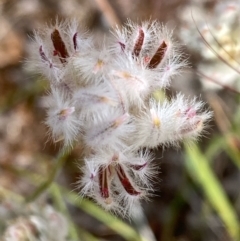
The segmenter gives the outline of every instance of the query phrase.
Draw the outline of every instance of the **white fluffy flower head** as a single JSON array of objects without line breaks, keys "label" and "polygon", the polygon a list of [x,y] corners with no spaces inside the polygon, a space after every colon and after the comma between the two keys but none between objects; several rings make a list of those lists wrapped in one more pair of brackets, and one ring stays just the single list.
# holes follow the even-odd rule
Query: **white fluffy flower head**
[{"label": "white fluffy flower head", "polygon": [[198,138],[211,116],[208,111],[203,111],[203,104],[195,99],[191,101],[180,94],[170,100],[159,102],[153,98],[153,91],[160,89],[162,91],[170,84],[173,77],[179,74],[186,63],[173,39],[172,34],[166,27],[156,21],[152,23],[135,24],[129,21],[126,26],[112,31],[114,36],[110,40],[105,39],[102,44],[95,45],[92,39],[80,30],[75,20],[73,23],[57,23],[53,26],[48,27],[46,31],[36,34],[35,53],[33,64],[41,73],[49,79],[51,90],[48,97],[49,101],[46,124],[50,127],[54,141],[63,140],[65,145],[71,145],[73,141],[77,144],[78,142],[88,150],[84,152],[84,162],[80,164],[82,174],[77,184],[80,189],[80,195],[89,196],[105,209],[124,216],[131,216],[133,210],[141,199],[146,198],[153,192],[153,181],[157,171],[150,149],[161,146],[175,145],[184,140],[194,141]]}]

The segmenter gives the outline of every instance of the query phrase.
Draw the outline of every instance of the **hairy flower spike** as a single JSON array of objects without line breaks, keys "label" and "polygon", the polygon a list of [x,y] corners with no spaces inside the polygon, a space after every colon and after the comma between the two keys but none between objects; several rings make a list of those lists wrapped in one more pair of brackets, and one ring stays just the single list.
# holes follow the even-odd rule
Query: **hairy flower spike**
[{"label": "hairy flower spike", "polygon": [[46,30],[46,34],[36,33],[35,56],[32,61],[36,69],[49,79],[51,88],[48,98],[47,124],[55,141],[63,140],[64,145],[70,145],[74,142],[79,143],[87,149],[84,153],[84,162],[80,166],[82,174],[77,184],[80,189],[80,195],[92,197],[102,207],[119,215],[130,217],[136,204],[142,199],[148,197],[153,191],[153,182],[158,169],[156,164],[153,164],[153,157],[150,153],[150,149],[160,146],[177,145],[183,140],[192,141],[196,140],[204,129],[211,116],[210,111],[203,111],[203,104],[195,99],[191,100],[179,94],[171,99],[158,102],[152,98],[153,91],[166,88],[170,83],[172,78],[177,75],[186,64],[172,38],[172,34],[162,25],[155,21],[151,23],[146,21],[139,25],[129,21],[126,27],[116,29],[114,33],[114,39],[104,40],[103,44],[96,44],[78,28],[77,21],[58,23]]}]

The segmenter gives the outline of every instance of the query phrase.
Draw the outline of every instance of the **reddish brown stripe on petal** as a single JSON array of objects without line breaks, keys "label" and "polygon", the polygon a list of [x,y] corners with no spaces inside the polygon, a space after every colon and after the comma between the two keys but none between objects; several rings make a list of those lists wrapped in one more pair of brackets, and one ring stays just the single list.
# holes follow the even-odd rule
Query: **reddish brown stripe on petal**
[{"label": "reddish brown stripe on petal", "polygon": [[68,58],[69,57],[65,44],[62,39],[58,30],[56,29],[52,32],[51,36],[51,40],[52,38],[53,45],[55,49],[54,53],[57,53],[60,58],[60,60],[63,64],[64,63],[66,62],[66,58]]},{"label": "reddish brown stripe on petal", "polygon": [[48,62],[49,61],[45,54],[43,50],[42,45],[41,45],[39,49],[39,52],[41,57],[43,61],[47,61]]},{"label": "reddish brown stripe on petal", "polygon": [[78,33],[76,32],[73,36],[73,37],[74,50],[76,50],[78,46],[77,45],[77,37]]},{"label": "reddish brown stripe on petal", "polygon": [[164,57],[165,53],[167,49],[167,43],[166,45],[165,41],[163,41],[152,58],[151,59],[148,65],[149,68],[152,69],[157,67]]},{"label": "reddish brown stripe on petal", "polygon": [[108,176],[107,168],[100,167],[99,170],[98,175],[99,173],[99,183],[100,193],[102,197],[106,199],[107,198],[109,197],[109,191],[108,182],[108,178],[107,174]]},{"label": "reddish brown stripe on petal", "polygon": [[116,168],[117,174],[121,183],[128,194],[129,193],[131,195],[138,195],[141,193],[136,190],[135,189],[131,183],[123,169],[120,165],[117,165]]},{"label": "reddish brown stripe on petal", "polygon": [[134,56],[138,57],[142,48],[142,47],[144,40],[144,31],[141,29],[139,29],[139,34],[134,46],[133,52],[133,56]]},{"label": "reddish brown stripe on petal", "polygon": [[137,171],[143,169],[145,166],[146,168],[147,163],[147,162],[141,165],[131,165],[130,167],[135,170]]}]

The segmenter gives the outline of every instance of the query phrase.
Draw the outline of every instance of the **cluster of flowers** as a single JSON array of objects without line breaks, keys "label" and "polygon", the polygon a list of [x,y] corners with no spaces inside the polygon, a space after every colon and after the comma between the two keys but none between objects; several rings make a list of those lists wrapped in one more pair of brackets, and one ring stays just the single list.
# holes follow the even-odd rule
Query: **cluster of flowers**
[{"label": "cluster of flowers", "polygon": [[68,234],[68,223],[66,218],[62,214],[58,212],[51,206],[44,203],[34,203],[24,206],[14,200],[8,199],[1,200],[0,211],[1,218],[0,223],[0,231],[3,235],[1,240],[6,241],[23,241],[21,240],[30,241],[65,241],[70,240],[67,238]]},{"label": "cluster of flowers", "polygon": [[[239,20],[240,4],[239,0],[230,0],[226,1],[213,1],[211,9],[207,3],[203,1],[196,1],[182,9],[180,14],[182,22],[179,34],[180,39],[185,42],[190,50],[195,53],[200,55],[201,59],[200,63],[198,65],[198,70],[206,76],[200,77],[200,78],[205,89],[209,89],[218,90],[222,88],[222,85],[225,85],[240,89],[239,75],[240,47],[239,35],[240,27]],[[207,78],[215,80],[220,84],[217,84]],[[199,32],[195,29],[199,28]]]},{"label": "cluster of flowers", "polygon": [[172,34],[161,24],[157,22],[145,22],[141,24],[134,24],[129,21],[123,29],[117,28],[112,32],[113,36],[100,44],[95,43],[93,38],[79,28],[76,21],[59,23],[35,34],[34,57],[32,61],[37,70],[49,80],[51,90],[48,97],[48,106],[46,123],[49,127],[55,141],[63,140],[65,146],[70,146],[77,143],[84,147],[84,162],[81,168],[83,175],[78,183],[81,195],[91,197],[100,205],[106,209],[124,216],[133,215],[136,202],[152,193],[154,176],[157,169],[153,164],[153,157],[148,150],[160,146],[178,145],[183,140],[193,141],[197,139],[210,118],[211,113],[203,109],[203,103],[193,99],[185,98],[182,94],[178,94],[170,100],[158,101],[153,98],[153,92],[157,90],[163,90],[170,85],[171,79],[178,74],[186,64],[180,52],[172,39]]}]

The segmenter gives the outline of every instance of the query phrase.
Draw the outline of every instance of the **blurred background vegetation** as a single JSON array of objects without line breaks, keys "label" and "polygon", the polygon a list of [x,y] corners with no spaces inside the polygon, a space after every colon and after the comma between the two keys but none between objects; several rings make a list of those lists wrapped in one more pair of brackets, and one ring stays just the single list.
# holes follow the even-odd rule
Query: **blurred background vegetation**
[{"label": "blurred background vegetation", "polygon": [[[239,88],[240,84],[239,71],[240,45],[235,36],[239,36],[240,25],[239,0],[229,1],[206,0],[202,1],[186,0],[67,0],[0,0],[0,157],[0,240],[80,240],[177,241],[240,241],[240,228],[239,224],[240,206],[240,101]],[[161,172],[157,178],[155,196],[143,203],[144,211],[137,220],[121,220],[102,210],[89,200],[79,200],[75,184],[80,176],[78,164],[82,147],[77,147],[71,152],[61,152],[61,144],[47,142],[47,129],[43,123],[45,116],[42,97],[47,90],[46,81],[28,70],[24,62],[29,56],[31,37],[35,29],[43,28],[46,23],[53,22],[57,15],[59,19],[75,18],[101,41],[111,27],[125,22],[128,18],[134,21],[157,19],[173,29],[175,38],[182,46],[182,50],[187,54],[190,67],[182,75],[173,80],[169,93],[180,91],[189,96],[200,96],[214,112],[214,117],[207,131],[197,145],[185,146],[184,143],[179,150],[158,148],[156,162],[160,165]],[[37,233],[32,217],[38,217],[38,222],[52,233],[41,239],[41,234]],[[14,232],[15,239],[6,239],[6,232]],[[207,83],[218,82],[218,87],[208,87]],[[25,230],[27,226],[35,239]],[[191,15],[187,14],[186,9],[190,9]],[[230,64],[229,70],[224,67]],[[220,16],[226,17],[219,21]],[[229,37],[226,41],[225,35]],[[211,56],[207,55],[209,50]],[[205,41],[209,46],[204,45]]]}]

